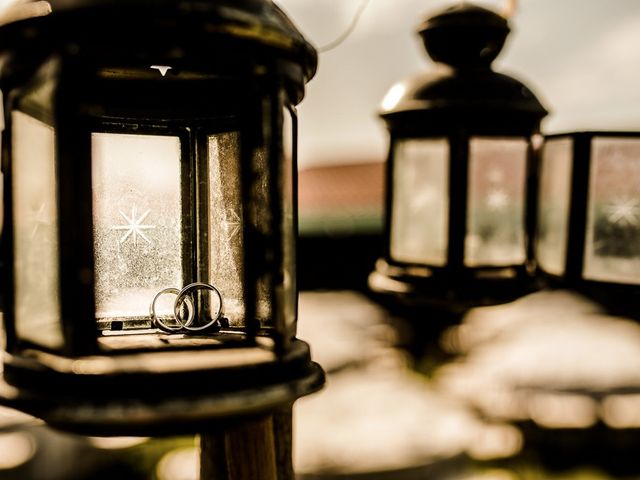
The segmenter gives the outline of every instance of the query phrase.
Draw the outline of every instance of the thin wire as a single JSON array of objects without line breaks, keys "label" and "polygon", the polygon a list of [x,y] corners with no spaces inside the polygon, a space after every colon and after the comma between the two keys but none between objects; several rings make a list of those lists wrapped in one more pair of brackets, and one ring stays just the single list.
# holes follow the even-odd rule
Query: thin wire
[{"label": "thin wire", "polygon": [[507,0],[507,2],[504,8],[503,9],[502,14],[504,17],[508,19],[512,17],[516,12],[518,8],[518,1],[516,0]]},{"label": "thin wire", "polygon": [[[518,8],[518,0],[507,0],[501,12],[502,16],[508,19],[515,15]],[[467,4],[467,0],[461,0],[460,3],[463,6]]]},{"label": "thin wire", "polygon": [[318,48],[318,53],[323,53],[327,52],[336,48],[344,42],[353,32],[357,26],[359,22],[362,15],[369,4],[371,0],[362,0],[351,21],[351,22],[345,31],[335,39],[329,43],[323,46]]}]

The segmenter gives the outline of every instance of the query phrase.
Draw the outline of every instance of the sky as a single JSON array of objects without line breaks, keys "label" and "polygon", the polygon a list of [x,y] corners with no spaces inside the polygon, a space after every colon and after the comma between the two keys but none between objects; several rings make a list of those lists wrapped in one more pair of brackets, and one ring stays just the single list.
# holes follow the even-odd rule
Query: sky
[{"label": "sky", "polygon": [[[548,133],[577,130],[640,130],[640,0],[519,0],[516,12],[510,19],[511,33],[502,54],[494,64],[496,70],[513,76],[527,84],[551,113],[543,122],[543,132]],[[456,2],[439,0],[370,0],[353,33],[336,49],[320,54],[318,74],[308,85],[306,97],[299,107],[300,122],[299,159],[301,167],[333,163],[350,163],[366,161],[383,161],[386,156],[387,137],[384,125],[377,115],[380,104],[387,90],[396,82],[432,68],[433,64],[424,51],[416,31],[418,25],[426,16]],[[276,0],[315,47],[328,44],[346,29],[363,0]],[[478,0],[477,4],[499,11],[506,6],[507,0]]]}]

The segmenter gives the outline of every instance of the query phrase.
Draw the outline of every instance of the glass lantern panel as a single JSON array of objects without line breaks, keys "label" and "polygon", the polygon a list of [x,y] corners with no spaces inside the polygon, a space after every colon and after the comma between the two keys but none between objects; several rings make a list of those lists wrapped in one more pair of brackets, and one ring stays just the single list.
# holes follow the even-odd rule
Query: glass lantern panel
[{"label": "glass lantern panel", "polygon": [[229,320],[231,327],[243,327],[245,322],[243,279],[243,211],[240,178],[240,136],[238,132],[230,132],[210,136],[208,142],[209,168],[209,191],[210,213],[209,232],[210,250],[209,281],[219,289],[224,299],[225,315]]},{"label": "glass lantern panel", "polygon": [[296,235],[294,217],[294,204],[297,200],[294,196],[294,178],[296,165],[294,159],[295,132],[294,127],[295,117],[286,107],[283,111],[283,150],[284,160],[282,169],[283,209],[282,213],[283,217],[283,274],[282,295],[284,322],[291,334],[295,336],[295,326],[297,310],[296,262]]},{"label": "glass lantern panel", "polygon": [[98,319],[148,319],[149,307],[156,294],[168,287],[183,288],[183,253],[181,167],[181,143],[178,137],[171,136],[110,133],[92,133],[94,233],[96,307]]},{"label": "glass lantern panel", "polygon": [[536,259],[542,270],[553,275],[563,275],[565,271],[568,236],[571,190],[573,142],[570,138],[558,138],[547,141],[543,148],[542,163],[541,162],[538,208],[536,251]]},{"label": "glass lantern panel", "polygon": [[55,133],[53,128],[21,112],[13,111],[12,116],[12,162],[15,289],[15,328],[18,337],[50,348],[61,348],[64,342],[61,323],[59,249],[59,229],[57,201],[57,183],[55,165]]},{"label": "glass lantern panel", "polygon": [[583,276],[587,279],[623,283],[640,283],[640,138],[593,138],[592,146],[586,238]]},{"label": "glass lantern panel", "polygon": [[470,139],[469,150],[468,200],[467,213],[467,231],[465,239],[465,265],[470,267],[483,266],[504,266],[524,263],[526,259],[525,232],[526,171],[528,151],[528,143],[526,139],[474,137]]},{"label": "glass lantern panel", "polygon": [[[252,201],[251,208],[251,225],[265,238],[269,238],[273,233],[272,227],[273,221],[271,210],[271,179],[269,163],[269,157],[268,150],[264,147],[255,150],[252,160],[254,177],[251,192]],[[257,297],[256,314],[261,326],[267,328],[273,328],[273,314],[272,295],[273,285],[271,273],[264,273],[257,280]]]},{"label": "glass lantern panel", "polygon": [[410,139],[400,140],[396,143],[393,160],[394,164],[393,171],[390,253],[392,259],[402,262],[445,266],[447,259],[447,251],[449,204],[449,164],[450,150],[448,140],[443,138],[437,139]]}]

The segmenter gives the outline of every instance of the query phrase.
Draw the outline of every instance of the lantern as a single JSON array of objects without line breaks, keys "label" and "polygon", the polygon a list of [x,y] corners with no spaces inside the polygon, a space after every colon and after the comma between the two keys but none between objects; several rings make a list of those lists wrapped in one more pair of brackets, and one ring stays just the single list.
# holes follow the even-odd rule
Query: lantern
[{"label": "lantern", "polygon": [[577,132],[545,136],[540,167],[536,252],[538,269],[552,286],[560,286],[578,289],[605,303],[612,309],[635,315],[634,308],[640,293],[640,187],[640,134],[636,132]]},{"label": "lantern", "polygon": [[149,429],[187,429],[188,424],[254,414],[292,401],[321,387],[323,372],[310,359],[308,345],[295,338],[297,299],[295,264],[296,214],[296,109],[316,66],[316,52],[270,0],[148,1],[92,1],[13,2],[0,16],[1,76],[6,125],[3,138],[3,170],[5,175],[4,274],[3,286],[7,343],[1,392],[4,401],[64,428],[102,433],[149,433]]},{"label": "lantern", "polygon": [[530,281],[528,236],[533,214],[529,199],[533,192],[531,183],[532,141],[546,112],[531,91],[518,80],[492,71],[491,64],[502,48],[509,30],[506,19],[486,9],[464,3],[427,18],[419,29],[428,54],[437,64],[435,70],[392,86],[383,102],[381,115],[391,133],[387,172],[386,225],[387,249],[369,280],[371,289],[412,305],[423,304],[455,309],[510,299],[526,291]]}]

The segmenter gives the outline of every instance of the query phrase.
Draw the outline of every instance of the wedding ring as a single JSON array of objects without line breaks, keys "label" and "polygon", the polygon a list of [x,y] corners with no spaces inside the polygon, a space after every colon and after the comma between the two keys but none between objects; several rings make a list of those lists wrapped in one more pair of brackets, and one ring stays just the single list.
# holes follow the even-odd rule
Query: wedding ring
[{"label": "wedding ring", "polygon": [[200,331],[205,330],[213,326],[222,316],[224,312],[224,307],[223,298],[219,290],[214,286],[210,284],[200,282],[196,282],[186,286],[178,293],[174,303],[174,313],[177,319],[179,317],[183,302],[187,301],[191,301],[193,306],[194,301],[191,295],[199,290],[207,290],[215,293],[218,298],[219,304],[216,312],[205,325],[192,326],[193,321],[189,321],[183,324],[183,329],[190,331]]},{"label": "wedding ring", "polygon": [[[166,288],[157,293],[150,305],[150,316],[152,321],[152,325],[166,332],[172,333],[181,331],[193,322],[195,311],[191,298],[185,298],[183,303],[182,301],[179,309],[176,311],[174,302],[174,316],[169,318],[167,320],[174,320],[178,323],[175,326],[164,323],[167,319],[163,319],[156,314],[156,302],[162,295],[171,294],[178,296],[181,294],[180,290],[176,288],[170,287],[171,288]],[[181,311],[185,301],[188,313],[186,321],[182,318],[182,313]]]}]

